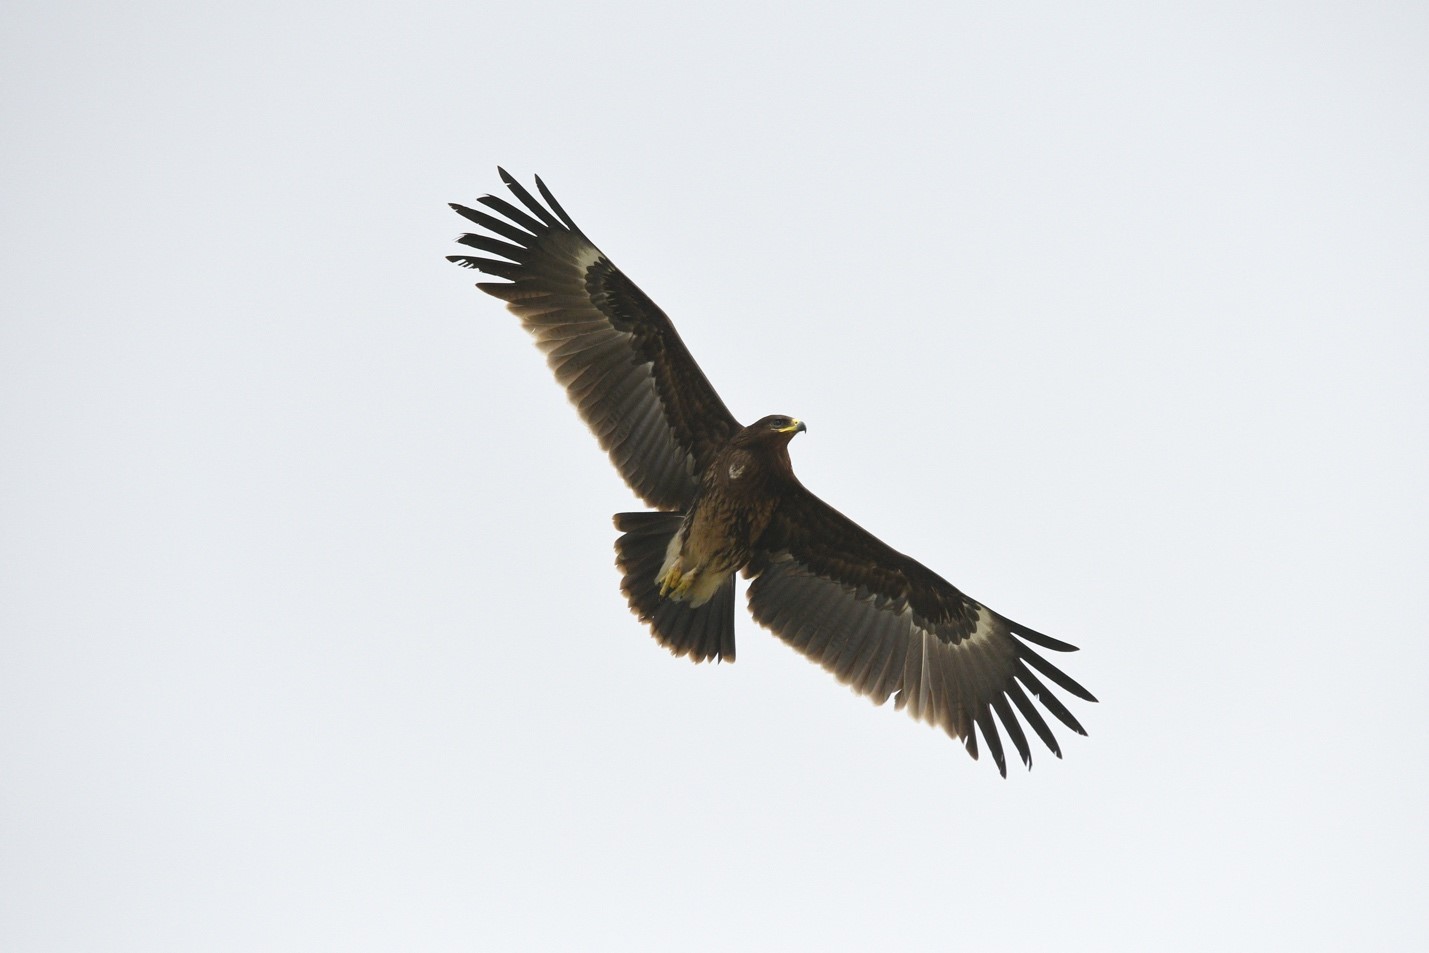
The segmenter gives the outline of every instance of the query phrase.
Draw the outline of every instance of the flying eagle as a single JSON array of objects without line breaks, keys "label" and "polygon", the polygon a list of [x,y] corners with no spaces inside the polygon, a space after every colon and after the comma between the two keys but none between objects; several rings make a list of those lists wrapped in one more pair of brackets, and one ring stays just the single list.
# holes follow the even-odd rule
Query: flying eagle
[{"label": "flying eagle", "polygon": [[1025,765],[1031,766],[1031,750],[1018,715],[1058,758],[1059,743],[1032,699],[1078,735],[1086,731],[1041,678],[1088,702],[1096,698],[1034,650],[1075,651],[1075,647],[1010,620],[967,596],[922,564],[885,544],[807,490],[792,472],[788,445],[807,426],[793,417],[772,414],[744,427],[734,418],[692,357],[666,314],[589,240],[538,177],[535,181],[544,205],[504,170],[497,171],[522,208],[491,194],[477,201],[490,211],[450,206],[485,231],[458,239],[484,255],[452,255],[449,261],[504,280],[476,284],[520,317],[583,418],[631,489],[655,511],[615,514],[617,563],[629,606],[670,652],[697,661],[734,659],[734,577],[737,570],[749,578],[748,605],[757,622],[879,705],[896,696],[895,707],[943,729],[978,758],[978,731],[1003,777],[1007,772],[999,721]]}]

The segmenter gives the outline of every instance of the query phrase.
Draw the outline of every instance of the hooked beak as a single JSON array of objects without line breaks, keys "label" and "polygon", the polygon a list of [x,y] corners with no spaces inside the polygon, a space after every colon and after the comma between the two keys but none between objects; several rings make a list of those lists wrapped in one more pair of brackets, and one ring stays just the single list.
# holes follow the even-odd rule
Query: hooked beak
[{"label": "hooked beak", "polygon": [[807,426],[803,421],[796,419],[791,419],[790,423],[786,427],[780,428],[778,432],[783,433],[789,433],[796,434],[802,432],[807,432]]}]

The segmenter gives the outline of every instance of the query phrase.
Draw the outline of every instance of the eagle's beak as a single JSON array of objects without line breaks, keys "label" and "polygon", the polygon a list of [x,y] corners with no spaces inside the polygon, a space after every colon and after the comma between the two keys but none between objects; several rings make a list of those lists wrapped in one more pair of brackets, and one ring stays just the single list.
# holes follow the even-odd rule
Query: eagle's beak
[{"label": "eagle's beak", "polygon": [[779,430],[782,433],[798,433],[807,431],[807,427],[802,420],[792,419],[789,425]]}]

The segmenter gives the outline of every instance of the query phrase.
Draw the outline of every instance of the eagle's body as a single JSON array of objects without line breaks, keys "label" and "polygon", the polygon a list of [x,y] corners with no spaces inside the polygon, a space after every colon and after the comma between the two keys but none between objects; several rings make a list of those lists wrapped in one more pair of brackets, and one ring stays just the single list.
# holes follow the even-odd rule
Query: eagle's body
[{"label": "eagle's body", "polygon": [[709,601],[733,573],[747,565],[771,520],[779,499],[794,479],[786,445],[795,433],[806,430],[804,423],[782,416],[767,417],[737,433],[702,473],[700,487],[678,532],[671,539],[658,576],[661,595],[698,607]]},{"label": "eagle's body", "polygon": [[734,582],[737,571],[751,578],[748,597],[752,614],[785,641],[879,704],[896,695],[896,705],[958,737],[976,758],[978,731],[1005,775],[1000,723],[1026,765],[1032,757],[1018,714],[1059,758],[1056,739],[1032,699],[1072,730],[1086,732],[1032,670],[1076,697],[1095,702],[1090,693],[1035,652],[1031,645],[1065,653],[1075,647],[1013,622],[971,599],[928,568],[881,542],[805,489],[793,473],[787,445],[805,424],[788,417],[770,416],[746,427],[736,422],[687,351],[667,316],[588,240],[538,179],[545,206],[502,170],[501,176],[523,207],[489,195],[478,201],[503,217],[453,204],[455,210],[491,233],[463,235],[462,243],[498,257],[450,256],[457,263],[507,280],[477,286],[504,301],[532,333],[570,397],[632,489],[656,511],[615,515],[617,560],[630,607],[672,653],[698,660],[734,658]]}]

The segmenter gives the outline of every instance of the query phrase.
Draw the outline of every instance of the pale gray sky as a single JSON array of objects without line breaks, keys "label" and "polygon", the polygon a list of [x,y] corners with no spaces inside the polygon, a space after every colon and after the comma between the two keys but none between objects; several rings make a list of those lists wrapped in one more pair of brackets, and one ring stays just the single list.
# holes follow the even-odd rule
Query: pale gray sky
[{"label": "pale gray sky", "polygon": [[[0,948],[17,951],[796,949],[1143,950],[1424,948],[1429,765],[1425,750],[1429,534],[1429,14],[1421,4],[754,4],[685,10],[659,3],[58,4],[13,4],[4,29],[0,366]],[[526,181],[539,172],[594,240],[668,311],[737,417],[789,412],[810,421],[792,449],[803,482],[865,526],[1007,615],[1082,647],[1065,668],[1103,700],[1074,709],[1091,732],[1005,781],[942,735],[857,697],[745,617],[737,666],[693,666],[662,651],[625,608],[613,566],[611,514],[635,505],[514,320],[443,259],[464,224],[444,206],[499,189],[498,162]]]}]

